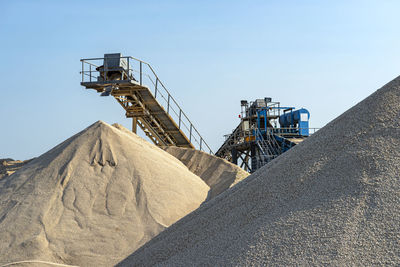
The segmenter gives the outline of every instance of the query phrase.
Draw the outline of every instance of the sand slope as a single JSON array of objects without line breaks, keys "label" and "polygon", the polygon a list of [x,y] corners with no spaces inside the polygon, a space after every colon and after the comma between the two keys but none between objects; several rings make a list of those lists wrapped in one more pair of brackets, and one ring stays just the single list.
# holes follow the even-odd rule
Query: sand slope
[{"label": "sand slope", "polygon": [[175,266],[206,265],[210,266],[277,265],[287,266],[312,265],[357,266],[400,265],[400,78],[398,78],[343,114],[308,139],[259,170],[231,189],[219,195],[163,232],[122,262],[120,266],[147,266],[157,264],[161,266]]},{"label": "sand slope", "polygon": [[249,174],[238,166],[218,157],[209,154],[201,151],[187,148],[168,146],[170,147],[163,147],[163,149],[178,159],[186,165],[188,169],[198,176],[203,179],[210,188],[209,195],[209,199],[212,198],[238,183],[240,181],[246,178]]},{"label": "sand slope", "polygon": [[21,260],[36,259],[86,266],[109,266],[115,264],[175,221],[195,209],[206,199],[209,188],[200,178],[192,173],[176,158],[140,138],[102,122],[97,122],[24,166],[13,174],[0,179],[0,264]]}]

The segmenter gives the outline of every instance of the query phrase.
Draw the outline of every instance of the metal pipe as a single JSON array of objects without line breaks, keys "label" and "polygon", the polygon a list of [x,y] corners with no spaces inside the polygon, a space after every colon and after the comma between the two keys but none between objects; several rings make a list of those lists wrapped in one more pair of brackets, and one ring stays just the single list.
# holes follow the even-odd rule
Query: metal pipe
[{"label": "metal pipe", "polygon": [[84,61],[95,60],[102,60],[105,58],[86,58],[84,59],[80,59]]},{"label": "metal pipe", "polygon": [[142,85],[142,62],[140,62],[140,85]]},{"label": "metal pipe", "polygon": [[181,127],[181,115],[182,111],[180,108],[179,117],[179,130]]},{"label": "metal pipe", "polygon": [[157,96],[157,88],[158,82],[158,78],[156,78],[155,89],[155,100]]},{"label": "metal pipe", "polygon": [[167,103],[168,101],[167,106],[167,114],[169,114],[170,100],[170,94],[168,94],[168,99]]},{"label": "metal pipe", "polygon": [[129,57],[127,57],[127,74],[128,78],[126,79],[130,80],[130,70]]}]

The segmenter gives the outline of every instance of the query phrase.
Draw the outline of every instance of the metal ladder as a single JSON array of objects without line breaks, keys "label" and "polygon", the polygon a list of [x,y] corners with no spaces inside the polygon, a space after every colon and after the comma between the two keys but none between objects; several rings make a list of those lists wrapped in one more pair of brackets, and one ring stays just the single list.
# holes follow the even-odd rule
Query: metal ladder
[{"label": "metal ladder", "polygon": [[280,147],[273,134],[267,129],[267,138],[264,138],[259,129],[256,129],[256,143],[260,153],[257,157],[257,169],[266,164],[278,156],[282,153],[280,149],[278,148]]}]

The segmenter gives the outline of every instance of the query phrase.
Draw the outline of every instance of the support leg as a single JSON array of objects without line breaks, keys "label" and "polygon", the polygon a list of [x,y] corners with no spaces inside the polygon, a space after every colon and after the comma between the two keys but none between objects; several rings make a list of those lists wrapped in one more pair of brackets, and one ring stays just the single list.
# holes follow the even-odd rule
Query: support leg
[{"label": "support leg", "polygon": [[257,170],[258,166],[256,151],[256,146],[254,142],[253,143],[252,141],[250,150],[251,164],[251,173],[255,172]]},{"label": "support leg", "polygon": [[236,149],[234,148],[233,147],[231,151],[232,157],[232,163],[237,165],[238,161],[238,154]]},{"label": "support leg", "polygon": [[132,120],[132,131],[133,133],[137,133],[137,118],[133,117]]}]

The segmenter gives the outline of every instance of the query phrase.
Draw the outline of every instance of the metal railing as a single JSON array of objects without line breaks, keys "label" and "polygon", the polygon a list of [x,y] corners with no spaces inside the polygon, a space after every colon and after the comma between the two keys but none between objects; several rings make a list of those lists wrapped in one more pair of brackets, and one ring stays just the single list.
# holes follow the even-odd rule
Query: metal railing
[{"label": "metal railing", "polygon": [[[126,67],[120,67],[119,70],[124,70],[121,74],[120,81],[126,81],[135,83],[149,88],[151,92],[154,92],[153,96],[166,111],[169,116],[177,123],[179,129],[188,137],[190,142],[198,149],[213,154],[211,149],[199,132],[179,105],[161,81],[150,64],[136,58],[128,56],[119,58],[126,60]],[[104,62],[104,58],[90,58],[88,59],[81,59],[82,65],[82,71],[80,72],[82,76],[82,83],[93,82],[100,82],[107,83],[107,73],[103,74],[103,78],[99,70]]]},{"label": "metal railing", "polygon": [[[232,133],[233,134],[228,134],[224,135],[225,141],[231,138],[234,143],[239,143],[251,141],[255,141],[257,136],[256,132],[261,130],[257,129],[240,130]],[[268,127],[269,133],[275,134],[281,136],[294,137],[299,135],[300,130],[309,130],[309,135],[313,134],[321,128],[278,128]]]},{"label": "metal railing", "polygon": [[304,131],[308,130],[308,135],[312,135],[313,134],[321,128],[269,128],[267,129],[272,129],[272,132],[277,135],[290,136],[297,136]]}]

